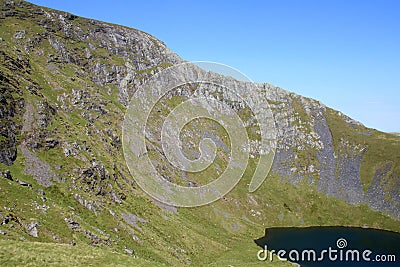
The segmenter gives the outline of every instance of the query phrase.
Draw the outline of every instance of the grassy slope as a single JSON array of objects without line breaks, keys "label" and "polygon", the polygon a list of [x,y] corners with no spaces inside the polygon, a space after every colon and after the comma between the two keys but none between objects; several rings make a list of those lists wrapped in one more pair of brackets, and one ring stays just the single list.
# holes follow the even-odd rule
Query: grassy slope
[{"label": "grassy slope", "polygon": [[0,265],[5,266],[160,266],[159,264],[142,259],[137,259],[132,256],[113,252],[103,249],[82,244],[75,246],[60,244],[37,242],[24,242],[0,240]]},{"label": "grassy slope", "polygon": [[[33,265],[75,263],[71,265],[86,265],[93,261],[94,265],[118,264],[125,265],[184,265],[189,261],[195,266],[206,264],[213,266],[266,266],[257,261],[256,254],[259,249],[252,240],[263,236],[265,227],[280,226],[339,225],[365,226],[400,231],[399,222],[363,206],[351,206],[336,199],[327,197],[306,184],[296,187],[287,183],[280,183],[280,177],[270,176],[255,194],[248,194],[247,187],[251,174],[252,165],[238,186],[222,200],[208,206],[190,209],[179,209],[179,214],[171,214],[159,208],[139,189],[134,188],[120,177],[111,186],[128,197],[119,205],[111,203],[109,199],[104,200],[104,208],[98,216],[80,205],[73,197],[73,193],[80,193],[87,199],[96,200],[96,196],[75,189],[71,191],[68,186],[79,173],[69,174],[70,170],[87,166],[88,162],[71,157],[65,158],[60,147],[49,150],[40,150],[36,153],[40,158],[64,168],[55,171],[68,181],[45,189],[47,201],[43,201],[37,190],[41,188],[33,178],[24,173],[24,159],[19,151],[17,160],[13,166],[0,165],[1,170],[9,169],[14,177],[32,183],[33,188],[23,187],[14,182],[0,178],[1,211],[3,215],[12,215],[22,222],[39,221],[39,238],[34,238],[25,233],[24,227],[16,222],[0,226],[8,234],[1,237],[1,246],[0,262],[15,265],[29,263]],[[124,110],[118,102],[116,88],[110,86],[111,95],[88,79],[74,74],[78,67],[60,63],[56,71],[48,71],[46,59],[32,52],[29,56],[33,69],[31,77],[43,87],[41,92],[49,103],[58,103],[57,95],[71,92],[71,88],[84,88],[101,99],[110,100],[107,109],[111,112],[94,123],[98,129],[104,128],[105,122],[111,122],[111,128],[120,135],[120,123]],[[114,149],[108,151],[105,146],[110,140],[102,141],[100,146],[98,136],[86,136],[84,126],[87,122],[81,115],[81,110],[73,110],[67,113],[60,111],[52,120],[48,128],[60,140],[86,142],[97,159],[102,161],[112,175],[114,165],[125,165],[121,151]],[[11,19],[0,26],[3,37],[2,48],[13,54],[12,34],[17,30],[25,29],[28,36],[42,29],[32,25],[29,21]],[[101,229],[115,242],[113,246],[101,245],[97,248],[90,247],[82,231],[71,231],[63,220],[69,216],[80,223],[82,227],[106,239],[97,229]],[[381,133],[375,131],[369,142],[376,142],[377,156],[382,154],[391,159],[392,140]],[[111,216],[109,210],[119,213],[128,211],[149,221],[148,223],[139,223],[141,231],[125,223],[126,230],[120,223],[121,218]],[[340,132],[333,132],[336,141],[340,135],[359,137],[349,134],[337,115],[333,114],[329,124]],[[374,167],[374,149],[363,169],[367,182]],[[122,254],[124,247],[133,249],[138,260]],[[32,102],[44,100],[25,91],[25,99]],[[47,42],[43,42],[44,54],[56,53]],[[107,57],[111,59],[110,64],[122,65],[120,58]],[[92,156],[89,152],[81,151],[79,156],[90,160]],[[37,204],[50,206],[46,213],[37,208]],[[141,241],[137,242],[132,240],[131,229]],[[73,239],[78,243],[77,247],[67,246]],[[288,263],[274,263],[274,266],[288,266]],[[80,48],[86,44],[69,44]],[[27,241],[23,242],[17,241],[23,236]],[[202,177],[205,181],[210,177]],[[113,228],[119,229],[117,234]]]}]

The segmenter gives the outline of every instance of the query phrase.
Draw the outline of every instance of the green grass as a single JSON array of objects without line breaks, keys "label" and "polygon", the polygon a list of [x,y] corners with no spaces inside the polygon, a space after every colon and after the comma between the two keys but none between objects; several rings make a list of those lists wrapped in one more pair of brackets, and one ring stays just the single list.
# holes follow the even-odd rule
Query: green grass
[{"label": "green grass", "polygon": [[0,265],[5,266],[160,266],[160,264],[126,254],[122,252],[114,252],[104,249],[81,244],[74,246],[66,244],[60,244],[36,242],[5,240],[0,240]]},{"label": "green grass", "polygon": [[[110,136],[105,132],[105,128],[110,128],[112,132],[121,135],[121,123],[125,109],[118,99],[118,84],[108,84],[104,88],[94,83],[90,77],[82,77],[74,73],[81,70],[89,74],[89,67],[55,62],[57,69],[53,72],[47,69],[47,55],[58,53],[44,40],[37,49],[26,56],[31,64],[30,78],[40,86],[43,97],[33,95],[25,90],[24,97],[27,101],[46,101],[53,106],[62,104],[56,98],[64,95],[68,105],[73,89],[88,91],[91,103],[102,104],[109,112],[103,116],[92,110],[86,112],[98,117],[89,127],[94,133],[86,135],[88,120],[82,116],[83,108],[70,105],[66,111],[59,109],[46,129],[61,142],[60,146],[49,150],[41,148],[33,152],[42,160],[48,162],[59,176],[66,179],[66,183],[56,183],[48,188],[43,188],[30,176],[24,173],[25,161],[20,150],[13,166],[0,165],[0,171],[11,170],[14,182],[0,177],[0,211],[3,216],[14,215],[21,224],[14,222],[0,226],[8,234],[0,236],[0,265],[14,266],[21,265],[42,266],[46,265],[99,266],[111,265],[132,266],[186,266],[190,262],[192,266],[265,266],[270,264],[256,260],[258,248],[252,240],[263,236],[265,227],[282,226],[340,225],[355,226],[366,226],[400,232],[399,222],[364,205],[353,206],[334,198],[328,197],[304,181],[295,186],[287,182],[281,182],[282,177],[270,175],[255,193],[248,193],[248,186],[255,168],[257,158],[250,161],[243,178],[235,188],[222,199],[207,206],[192,208],[179,208],[177,214],[171,214],[157,206],[148,196],[133,183],[120,148],[112,147]],[[366,144],[368,148],[362,163],[361,178],[365,186],[369,184],[376,169],[386,162],[392,162],[392,169],[388,176],[399,174],[400,146],[397,136],[382,133],[359,126],[351,127],[332,110],[328,109],[326,116],[333,135],[336,154],[344,151],[339,140],[346,139],[352,144]],[[96,196],[82,180],[81,174],[84,169],[90,168],[92,159],[103,163],[111,178],[91,182],[103,185],[104,190],[127,196],[121,203],[114,203],[110,196]],[[30,21],[7,18],[0,26],[4,41],[0,44],[12,57],[17,58],[21,55],[9,47],[18,46],[11,37],[16,30],[25,29],[29,38],[43,29]],[[91,51],[93,63],[100,62],[109,65],[122,65],[124,59],[103,48]],[[309,130],[309,117],[298,99],[293,99],[293,109],[297,117],[295,124]],[[78,156],[65,157],[61,146],[62,142],[86,144],[91,151],[77,151]],[[89,246],[90,240],[84,235],[84,229],[105,239],[109,236],[114,245]],[[74,194],[79,194],[87,201],[96,201],[103,207],[96,215],[75,200]],[[166,107],[159,105],[161,118],[182,101],[182,96],[165,99]],[[315,150],[298,151],[298,161],[302,166],[315,161]],[[137,223],[141,230],[123,220],[120,215],[129,212],[147,220],[147,223]],[[83,56],[79,51],[87,47],[77,41],[70,43],[68,38],[61,38],[69,51],[78,51],[75,56]],[[27,235],[24,225],[32,221],[39,221],[39,238]],[[136,74],[144,78],[154,71],[169,67],[170,63],[162,62],[156,67],[140,71]],[[200,182],[208,182],[216,169],[210,169],[194,178]],[[83,32],[87,32],[90,24],[86,19],[78,18],[71,23],[81,26]],[[214,131],[226,145],[230,143],[223,129],[214,126]],[[69,229],[64,218],[72,218],[82,226],[77,230]],[[210,123],[199,120],[197,125],[187,126],[187,130],[209,127]],[[252,117],[250,109],[243,109],[238,114],[244,121]],[[261,137],[255,133],[257,126],[247,129],[250,137],[257,140]],[[123,247],[133,249],[138,260],[123,253]],[[33,187],[22,187],[14,179],[26,180]],[[217,163],[224,167],[226,155],[220,154]],[[36,208],[43,203],[49,206],[46,212]],[[284,262],[274,262],[272,266],[291,266]],[[43,200],[37,189],[44,190],[47,201]],[[370,137],[358,133],[366,131],[372,131]],[[171,172],[175,179],[180,179],[178,172]],[[72,240],[78,242],[76,247],[68,245]],[[155,124],[159,118],[155,115],[150,121]],[[160,155],[154,155],[155,160],[163,159]],[[191,85],[192,92],[197,89],[197,85]],[[22,82],[21,89],[25,88],[26,82]],[[20,135],[18,141],[28,136]],[[24,242],[18,241],[21,237],[26,238]],[[196,135],[192,141],[200,141]],[[133,233],[138,240],[133,240]]]}]

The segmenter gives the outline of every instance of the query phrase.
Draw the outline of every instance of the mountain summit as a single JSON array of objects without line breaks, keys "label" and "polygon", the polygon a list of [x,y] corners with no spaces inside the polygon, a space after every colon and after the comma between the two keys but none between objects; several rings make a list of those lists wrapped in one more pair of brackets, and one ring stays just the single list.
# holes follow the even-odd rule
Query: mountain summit
[{"label": "mountain summit", "polygon": [[[258,92],[265,92],[276,127],[277,146],[271,172],[257,191],[250,193],[248,188],[255,166],[255,159],[250,159],[242,179],[235,188],[221,199],[209,205],[193,208],[178,208],[166,205],[149,197],[135,182],[125,161],[122,142],[122,129],[125,113],[131,98],[139,87],[160,71],[185,62],[158,39],[138,30],[85,18],[20,1],[0,0],[0,124],[0,217],[1,243],[4,248],[21,247],[15,240],[26,240],[24,247],[71,251],[70,258],[76,257],[76,265],[89,263],[77,255],[81,247],[90,253],[131,264],[184,266],[189,264],[244,265],[257,262],[257,247],[252,240],[263,234],[266,226],[352,225],[399,231],[400,205],[400,139],[396,136],[367,128],[343,114],[316,101],[265,83],[248,83],[217,75],[222,83],[248,92],[250,98]],[[197,174],[173,169],[164,156],[156,124],[185,97],[181,94],[171,94],[165,98],[151,118],[155,128],[153,138],[147,138],[146,143],[153,165],[170,181],[181,185],[196,187],[208,183],[210,178],[227,166],[229,155],[225,148],[229,142],[223,129],[212,121],[198,120],[184,127],[181,138],[189,144],[184,153],[197,157],[199,140],[208,137],[217,143],[217,154],[214,165]],[[246,122],[248,134],[257,139],[257,125],[252,125],[252,111],[226,100]],[[197,87],[190,84],[180,90],[195,91]],[[216,99],[225,100],[222,92]],[[37,247],[32,241],[42,242]],[[59,244],[70,244],[63,249]],[[2,261],[8,258],[2,254]]]}]

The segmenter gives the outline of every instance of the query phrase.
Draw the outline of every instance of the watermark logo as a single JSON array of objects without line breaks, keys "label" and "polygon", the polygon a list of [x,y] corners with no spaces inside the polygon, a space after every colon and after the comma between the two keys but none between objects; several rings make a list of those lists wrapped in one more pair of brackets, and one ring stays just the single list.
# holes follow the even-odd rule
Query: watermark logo
[{"label": "watermark logo", "polygon": [[[267,90],[260,85],[253,84],[245,75],[234,69],[222,64],[207,62],[201,62],[199,67],[191,63],[184,63],[164,69],[150,77],[147,81],[136,90],[126,111],[123,128],[123,149],[127,165],[136,183],[148,194],[159,201],[173,206],[190,207],[205,205],[221,198],[236,186],[246,169],[250,158],[258,160],[249,187],[249,191],[253,192],[262,184],[271,168],[276,149],[276,131],[273,116],[267,101]],[[199,186],[182,186],[171,181],[170,177],[161,174],[154,161],[149,155],[149,146],[156,147],[156,152],[162,154],[167,163],[180,172],[196,173],[205,171],[215,160],[218,143],[210,136],[201,140],[198,147],[199,157],[191,159],[182,151],[186,144],[182,139],[180,134],[185,126],[199,118],[208,119],[219,124],[228,135],[230,148],[227,166],[217,177],[213,177],[212,182]],[[182,102],[170,108],[160,108],[160,102],[174,96],[181,96]],[[247,126],[257,124],[257,139],[253,140],[249,137]],[[245,108],[249,110],[250,118],[244,118],[238,113]],[[160,122],[151,115],[158,112],[163,120],[160,125],[154,125]],[[225,73],[232,77],[215,74],[212,70]],[[235,79],[246,80],[240,83]],[[168,110],[168,114],[164,114],[164,110]],[[200,131],[204,129],[194,129]]]},{"label": "watermark logo", "polygon": [[326,249],[319,250],[311,249],[307,249],[301,250],[293,249],[289,251],[283,249],[279,250],[268,250],[268,246],[266,244],[263,250],[258,250],[257,257],[259,261],[268,261],[272,262],[274,258],[273,255],[275,254],[277,258],[281,261],[304,262],[322,262],[326,261],[335,262],[396,262],[396,255],[392,254],[374,254],[372,250],[366,249],[362,250],[356,249],[345,249],[348,245],[347,240],[343,238],[339,238],[336,242],[336,249],[330,246]]},{"label": "watermark logo", "polygon": [[337,247],[340,249],[347,247],[347,240],[343,238],[339,238],[336,243]]}]

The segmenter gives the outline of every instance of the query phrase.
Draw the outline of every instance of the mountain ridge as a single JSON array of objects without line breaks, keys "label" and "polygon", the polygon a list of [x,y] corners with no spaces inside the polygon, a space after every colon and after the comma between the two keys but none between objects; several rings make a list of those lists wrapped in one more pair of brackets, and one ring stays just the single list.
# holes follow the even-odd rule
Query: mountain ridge
[{"label": "mountain ridge", "polygon": [[[236,88],[265,91],[277,125],[278,147],[271,174],[256,193],[248,193],[246,185],[250,179],[254,162],[250,164],[238,186],[222,199],[208,206],[191,209],[175,208],[156,202],[143,193],[131,177],[123,156],[121,139],[122,117],[135,89],[157,72],[183,61],[156,38],[138,30],[84,18],[20,1],[2,1],[0,23],[1,95],[0,104],[1,125],[0,182],[2,231],[7,233],[1,238],[35,240],[47,243],[88,244],[124,253],[124,249],[132,249],[134,255],[159,264],[180,265],[235,262],[239,264],[257,260],[251,237],[262,236],[265,226],[347,225],[364,226],[400,231],[398,221],[400,214],[399,186],[400,176],[400,141],[394,136],[367,128],[344,115],[312,99],[305,98],[266,83],[259,84],[243,83],[224,78]],[[202,184],[209,176],[169,175],[178,183],[195,182]],[[243,259],[232,256],[244,248]],[[202,138],[192,131],[189,136],[195,140]],[[198,127],[212,126],[200,121]],[[173,99],[166,106],[174,106]],[[153,145],[156,149],[160,145],[154,141]],[[204,259],[202,255],[207,255],[211,260]],[[157,154],[155,160],[163,158]]]}]

